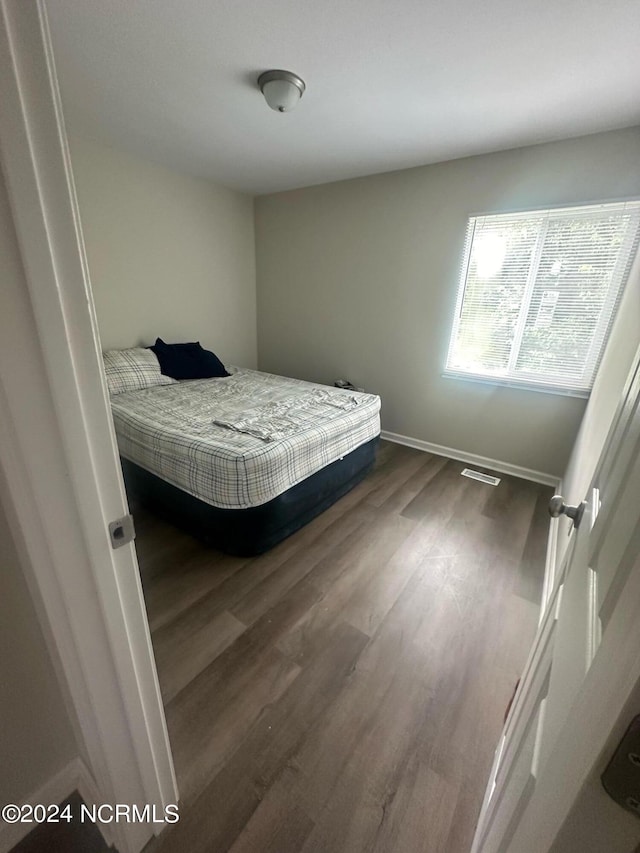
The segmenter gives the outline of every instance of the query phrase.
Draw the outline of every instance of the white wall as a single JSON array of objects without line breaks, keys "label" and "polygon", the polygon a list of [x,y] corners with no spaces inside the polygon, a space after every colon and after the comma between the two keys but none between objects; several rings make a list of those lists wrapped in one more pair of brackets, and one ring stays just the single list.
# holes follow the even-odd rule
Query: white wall
[{"label": "white wall", "polygon": [[70,146],[94,297],[103,349],[152,344],[158,335],[169,342],[199,340],[227,363],[251,367],[256,365],[256,314],[253,203],[250,197],[203,180],[176,173],[138,157],[71,134]]},{"label": "white wall", "polygon": [[256,199],[256,246],[258,297],[258,347],[260,369],[326,382],[342,375],[382,396],[382,422],[386,430],[560,476],[564,471],[585,407],[585,400],[441,378],[450,332],[467,217],[477,213],[640,195],[640,127],[277,194]]}]

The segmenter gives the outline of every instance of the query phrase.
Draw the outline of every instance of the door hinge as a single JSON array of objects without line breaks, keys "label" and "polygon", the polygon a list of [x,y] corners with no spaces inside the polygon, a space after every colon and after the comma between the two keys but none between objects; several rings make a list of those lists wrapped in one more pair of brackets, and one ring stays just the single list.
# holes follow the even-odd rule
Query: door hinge
[{"label": "door hinge", "polygon": [[109,523],[108,527],[112,548],[116,549],[131,542],[135,539],[135,531],[133,517],[131,514],[125,516]]}]

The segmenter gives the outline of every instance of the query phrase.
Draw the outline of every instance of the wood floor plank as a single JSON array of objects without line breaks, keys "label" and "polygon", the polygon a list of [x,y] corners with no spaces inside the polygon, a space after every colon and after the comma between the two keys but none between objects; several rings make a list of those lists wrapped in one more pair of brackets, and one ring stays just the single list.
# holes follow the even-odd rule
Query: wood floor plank
[{"label": "wood floor plank", "polygon": [[240,743],[263,708],[278,698],[299,673],[300,669],[275,649],[269,648],[251,664],[246,665],[235,679],[230,672],[225,682],[207,677],[208,669],[198,677],[197,688],[187,694],[189,688],[185,688],[167,707],[167,723],[174,755],[179,788],[182,798],[188,801],[209,782]]},{"label": "wood floor plank", "polygon": [[[426,764],[417,757],[412,755],[398,786],[386,805],[370,853],[385,853],[408,850],[418,853],[442,853],[449,838],[460,786],[438,775]],[[425,826],[425,815],[428,815],[428,830]]]},{"label": "wood floor plank", "polygon": [[469,489],[472,481],[459,475],[465,464],[450,460],[440,468],[436,474],[404,509],[402,515],[407,518],[422,521],[436,522],[443,518],[450,518],[453,507],[460,499],[464,490]]},{"label": "wood floor plank", "polygon": [[333,714],[333,706],[351,682],[361,654],[368,641],[366,636],[346,623],[339,623],[327,637],[322,649],[305,667],[278,703],[266,709],[247,736],[241,748],[233,757],[233,772],[240,767],[250,774],[258,784],[268,787],[287,769],[299,772],[298,754],[310,734],[327,716]]},{"label": "wood floor plank", "polygon": [[251,625],[263,613],[276,603],[289,589],[311,572],[318,563],[329,556],[348,539],[365,533],[365,523],[371,520],[372,512],[365,507],[356,506],[352,511],[339,517],[330,525],[300,553],[295,555],[280,566],[277,572],[272,573],[248,591],[232,609],[233,614],[246,625]]},{"label": "wood floor plank", "polygon": [[429,618],[430,608],[433,604],[433,580],[426,567],[422,565],[413,575],[384,621],[359,658],[352,674],[333,704],[310,731],[295,757],[295,765],[304,776],[305,782],[303,789],[306,807],[311,815],[316,816],[313,810],[321,809],[338,782],[346,762],[364,735],[371,727],[373,717],[386,696],[402,704],[402,686],[397,680],[399,670],[404,670],[407,678],[428,686],[434,683],[437,672],[436,660],[430,652],[415,645],[414,640],[424,620]]},{"label": "wood floor plank", "polygon": [[416,451],[400,445],[393,445],[389,442],[384,442],[379,443],[383,453],[378,452],[378,458],[372,472],[347,495],[340,500],[344,501],[349,498],[353,501],[358,501],[372,493],[377,489],[384,486],[388,477],[395,477],[396,468],[403,464],[403,460],[415,458]]},{"label": "wood floor plank", "polygon": [[179,758],[177,765],[182,794],[187,796],[217,773],[224,762],[245,736],[265,705],[276,699],[300,673],[300,667],[279,651],[277,642],[320,597],[318,589],[304,579],[244,633],[189,684],[167,707],[167,718],[174,750]]},{"label": "wood floor plank", "polygon": [[196,618],[199,614],[196,608],[191,608],[187,613],[185,618],[173,622],[153,633],[153,646],[159,677],[163,701],[167,703],[209,665],[246,630],[246,626],[226,610],[211,618],[203,621]]},{"label": "wood floor plank", "polygon": [[[470,601],[460,610],[452,601],[447,605],[447,595],[439,594],[438,613],[445,618],[437,626],[433,619],[415,640],[433,649],[439,660],[439,675],[435,690],[438,697],[438,709],[429,717],[417,743],[417,751],[436,773],[462,785],[470,774],[482,788],[487,777],[503,720],[504,710],[513,689],[515,674],[520,672],[526,653],[513,674],[497,663],[505,664],[492,643],[487,643],[487,637],[494,638],[500,630],[505,605],[510,600],[501,597],[499,587],[496,599],[490,591],[479,582],[474,585]],[[520,621],[517,631],[532,638],[535,631],[535,622]],[[478,802],[483,797],[479,789]],[[449,622],[449,628],[442,627]]]},{"label": "wood floor plank", "polygon": [[341,552],[322,561],[309,575],[310,581],[322,590],[323,594],[315,604],[301,615],[296,624],[279,640],[278,647],[293,659],[299,662],[311,655],[321,642],[325,630],[336,621],[346,603],[369,578],[384,567],[390,557],[399,547],[415,524],[399,515],[388,518],[379,519],[374,529],[370,529],[367,536],[350,541]]},{"label": "wood floor plank", "polygon": [[525,489],[529,491],[531,487],[535,488],[535,486],[515,477],[495,472],[482,469],[485,473],[498,477],[500,481],[499,485],[491,488],[489,498],[482,510],[482,514],[490,518],[499,519],[506,515],[508,515],[512,506],[512,502],[517,493]]},{"label": "wood floor plank", "polygon": [[[546,488],[503,475],[497,488],[459,476],[464,464],[383,442],[377,463],[369,477],[313,522],[266,555],[234,564],[216,553],[175,540],[160,522],[160,545],[143,547],[150,568],[144,587],[155,616],[158,671],[167,696],[167,721],[182,798],[181,821],[150,844],[148,853],[252,851],[263,853],[468,853],[504,711],[535,631],[548,525]],[[153,535],[153,521],[142,526],[144,537]]]},{"label": "wood floor plank", "polygon": [[[493,552],[511,560],[520,561],[524,550],[533,516],[535,512],[540,510],[537,500],[540,492],[540,486],[517,478],[504,477],[504,486],[510,490],[505,501],[505,508],[494,515],[495,526],[492,540],[490,545]],[[548,531],[548,516],[545,510],[543,516],[547,524],[545,539]]]},{"label": "wood floor plank", "polygon": [[484,788],[480,789],[477,780],[466,779],[458,789],[449,833],[443,846],[438,853],[468,853],[471,849],[475,830],[481,807],[484,794]]},{"label": "wood floor plank", "polygon": [[136,551],[141,575],[143,582],[151,580],[168,569],[173,570],[179,569],[183,562],[202,551],[200,543],[191,536],[167,522],[152,515],[148,510],[140,509],[134,513],[134,521],[136,532]]},{"label": "wood floor plank", "polygon": [[514,592],[536,605],[540,603],[542,593],[543,576],[538,568],[546,561],[547,537],[549,524],[548,513],[548,505],[554,489],[541,487],[536,502],[522,556],[518,568],[517,582]]},{"label": "wood floor plank", "polygon": [[395,492],[433,459],[432,455],[414,451],[407,453],[405,457],[395,463],[393,470],[389,471],[376,488],[371,491],[367,498],[367,502],[374,506],[379,507]]},{"label": "wood floor plank", "polygon": [[430,704],[431,692],[429,680],[418,677],[407,667],[398,667],[390,686],[372,712],[367,726],[362,728],[326,801],[326,805],[314,818],[316,825],[302,849],[307,853],[330,850],[338,852],[368,849],[373,842],[395,786],[397,777],[401,776]]},{"label": "wood floor plank", "polygon": [[297,853],[303,846],[314,825],[306,813],[292,799],[290,786],[279,784],[270,789],[264,799],[230,849],[231,853]]},{"label": "wood floor plank", "polygon": [[[226,610],[232,613],[244,600],[251,601],[249,597],[254,589],[259,589],[258,602],[263,593],[265,579],[272,578],[279,589],[281,582],[279,571],[292,559],[297,559],[293,566],[295,572],[302,564],[306,565],[316,552],[314,545],[317,540],[323,543],[326,532],[332,525],[332,518],[325,518],[325,524],[318,530],[308,531],[304,541],[286,549],[278,551],[274,550],[251,560],[243,560],[239,568],[227,575],[221,583],[211,581],[211,588],[202,595],[199,588],[189,608],[181,608],[173,619],[205,623]],[[183,599],[189,595],[189,587],[190,577],[176,579],[176,590]],[[257,608],[264,611],[269,606]],[[333,523],[340,522],[340,519],[333,519]],[[352,522],[346,521],[345,527]]]},{"label": "wood floor plank", "polygon": [[426,564],[433,584],[437,584],[434,596],[434,603],[429,612],[429,619],[424,619],[414,641],[420,646],[428,646],[438,653],[469,632],[478,602],[478,585],[477,578],[472,572],[471,567],[480,572],[486,567],[487,561],[476,559],[470,560],[467,555],[454,554],[446,557],[434,556],[429,558]]},{"label": "wood floor plank", "polygon": [[225,774],[225,785],[205,787],[197,798],[187,806],[183,801],[180,808],[180,821],[175,825],[168,827],[144,848],[144,853],[226,853],[251,819],[264,797],[264,791],[246,776]]},{"label": "wood floor plank", "polygon": [[537,626],[539,614],[539,608],[530,601],[518,595],[505,595],[502,616],[495,626],[493,634],[495,640],[487,654],[490,664],[504,671],[515,682],[521,674],[521,661],[526,658],[530,647],[529,636]]},{"label": "wood floor plank", "polygon": [[203,853],[210,850],[227,851],[263,800],[268,790],[283,774],[295,767],[294,756],[308,733],[350,680],[357,660],[369,639],[349,625],[338,625],[320,652],[301,672],[277,702],[267,704],[230,757],[189,808],[183,811],[180,822],[159,839],[153,850],[170,851],[187,849],[192,853]]},{"label": "wood floor plank", "polygon": [[374,635],[386,616],[392,608],[417,569],[422,565],[433,546],[433,540],[420,526],[416,526],[413,531],[407,534],[404,540],[387,561],[382,570],[368,573],[363,583],[357,586],[340,612],[340,618],[348,622],[370,636]]},{"label": "wood floor plank", "polygon": [[[265,597],[269,588],[265,581],[270,578],[280,594],[288,588],[285,580],[293,577],[293,581],[305,575],[305,570],[332,550],[343,536],[355,536],[359,527],[361,534],[367,533],[360,522],[369,517],[369,509],[359,507],[367,493],[362,494],[356,501],[351,492],[304,528],[269,552],[252,559],[225,557],[215,565],[226,567],[228,559],[232,562],[221,583],[212,582],[212,594],[190,593],[190,578],[178,579],[179,595],[185,598],[190,594],[195,595],[195,604],[203,610],[203,618],[212,618],[225,609],[235,613],[237,607],[240,620],[248,624],[254,620],[257,614],[267,609],[273,598],[266,602]],[[163,591],[164,599],[168,598],[168,591]]]},{"label": "wood floor plank", "polygon": [[163,572],[151,581],[143,583],[146,605],[150,628],[154,631],[172,621],[247,564],[247,560],[205,550],[201,546],[196,554],[177,564],[173,561],[167,564]]},{"label": "wood floor plank", "polygon": [[400,487],[389,492],[382,502],[378,504],[381,511],[401,514],[408,505],[425,487],[448,462],[445,457],[433,456],[429,454],[420,454],[425,457],[422,463]]},{"label": "wood floor plank", "polygon": [[318,598],[318,591],[305,581],[246,631],[173,699],[167,706],[167,718],[181,792],[186,798],[206,784],[219,770],[244,737],[265,706],[279,697],[300,672],[300,668],[275,648],[276,639]]}]

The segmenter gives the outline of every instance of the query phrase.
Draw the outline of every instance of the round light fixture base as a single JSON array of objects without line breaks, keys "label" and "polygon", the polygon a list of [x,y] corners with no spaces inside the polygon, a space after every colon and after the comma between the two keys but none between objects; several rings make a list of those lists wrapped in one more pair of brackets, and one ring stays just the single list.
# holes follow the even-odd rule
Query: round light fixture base
[{"label": "round light fixture base", "polygon": [[279,112],[288,112],[294,108],[302,96],[306,88],[304,81],[295,73],[284,70],[270,70],[262,73],[258,78],[257,83],[264,96],[269,108]]}]

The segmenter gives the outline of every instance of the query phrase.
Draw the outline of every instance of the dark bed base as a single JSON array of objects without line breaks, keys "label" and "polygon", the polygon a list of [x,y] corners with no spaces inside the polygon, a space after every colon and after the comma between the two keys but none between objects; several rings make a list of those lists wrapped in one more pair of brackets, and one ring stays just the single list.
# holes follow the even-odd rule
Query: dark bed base
[{"label": "dark bed base", "polygon": [[247,509],[226,509],[214,507],[199,500],[126,459],[121,459],[127,491],[132,502],[137,501],[210,544],[228,553],[241,556],[252,556],[262,553],[290,535],[326,509],[360,482],[372,468],[379,438],[377,437],[357,448],[342,459],[332,463],[265,504]]}]

